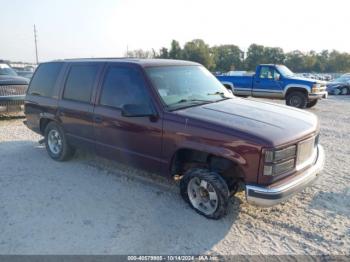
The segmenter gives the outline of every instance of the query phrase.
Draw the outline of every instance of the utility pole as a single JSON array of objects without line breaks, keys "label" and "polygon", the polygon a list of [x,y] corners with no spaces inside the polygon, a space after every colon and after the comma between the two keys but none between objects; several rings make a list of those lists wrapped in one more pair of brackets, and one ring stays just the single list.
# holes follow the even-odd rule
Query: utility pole
[{"label": "utility pole", "polygon": [[35,23],[34,25],[34,36],[35,46],[36,60],[36,64],[38,64],[38,56],[37,41],[37,33]]}]

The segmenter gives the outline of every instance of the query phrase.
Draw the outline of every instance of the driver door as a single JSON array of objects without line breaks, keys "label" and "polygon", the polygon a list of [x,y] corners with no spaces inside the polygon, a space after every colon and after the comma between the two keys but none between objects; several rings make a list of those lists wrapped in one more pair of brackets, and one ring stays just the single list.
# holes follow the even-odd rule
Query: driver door
[{"label": "driver door", "polygon": [[282,87],[281,76],[279,72],[272,66],[261,66],[258,74],[254,79],[253,92],[253,96],[260,97],[283,97],[283,91]]},{"label": "driver door", "polygon": [[94,110],[94,128],[97,153],[111,159],[115,159],[134,166],[153,172],[160,172],[161,154],[162,130],[161,120],[148,117],[126,117],[122,115],[122,106],[125,104],[146,104],[152,107],[152,104],[147,84],[139,68],[130,65],[116,65],[110,64],[106,69]]}]

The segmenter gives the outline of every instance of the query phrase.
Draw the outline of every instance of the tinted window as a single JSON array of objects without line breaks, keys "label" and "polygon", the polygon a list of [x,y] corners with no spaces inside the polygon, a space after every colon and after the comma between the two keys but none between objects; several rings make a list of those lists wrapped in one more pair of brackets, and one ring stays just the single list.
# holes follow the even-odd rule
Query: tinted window
[{"label": "tinted window", "polygon": [[53,93],[55,84],[63,64],[64,63],[47,63],[45,64],[41,64],[37,69],[31,82],[28,93],[34,95],[38,95],[48,97],[53,97]]},{"label": "tinted window", "polygon": [[137,69],[124,67],[111,67],[107,72],[103,85],[102,90],[100,101],[100,105],[113,106],[111,107],[121,108],[123,104],[149,104],[145,90],[145,86],[144,81],[140,73]]},{"label": "tinted window", "polygon": [[71,67],[66,83],[63,97],[68,99],[85,102],[89,102],[90,100],[93,87],[97,75],[98,69],[98,65],[75,65]]}]

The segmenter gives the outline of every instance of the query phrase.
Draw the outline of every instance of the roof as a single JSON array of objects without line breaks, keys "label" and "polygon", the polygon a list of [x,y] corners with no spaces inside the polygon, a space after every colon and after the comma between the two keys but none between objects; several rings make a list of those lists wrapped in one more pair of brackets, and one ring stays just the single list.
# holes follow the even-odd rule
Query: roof
[{"label": "roof", "polygon": [[190,65],[199,65],[198,63],[194,62],[181,60],[161,59],[149,59],[129,58],[77,58],[73,59],[68,59],[52,61],[52,62],[56,62],[60,61],[65,62],[116,62],[120,63],[137,64],[143,67],[148,67],[165,66],[169,66]]},{"label": "roof", "polygon": [[260,64],[260,66],[281,66],[281,64]]}]

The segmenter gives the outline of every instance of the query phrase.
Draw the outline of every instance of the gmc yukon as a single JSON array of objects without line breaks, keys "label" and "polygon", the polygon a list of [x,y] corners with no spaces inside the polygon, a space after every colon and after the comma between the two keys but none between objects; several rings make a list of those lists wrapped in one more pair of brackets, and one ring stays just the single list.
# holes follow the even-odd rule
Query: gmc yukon
[{"label": "gmc yukon", "polygon": [[35,72],[27,92],[25,103],[26,124],[29,128],[43,136],[48,155],[54,160],[63,161],[72,157],[76,148],[91,150],[102,156],[117,160],[165,176],[180,179],[180,191],[182,196],[194,210],[208,218],[218,219],[226,214],[230,196],[240,190],[245,190],[246,199],[249,203],[260,206],[270,206],[281,202],[312,183],[316,179],[324,164],[324,151],[319,143],[319,122],[314,114],[285,106],[262,102],[251,101],[235,97],[208,71],[202,66],[193,62],[169,60],[109,59],[77,59],[50,62],[41,64]]}]

